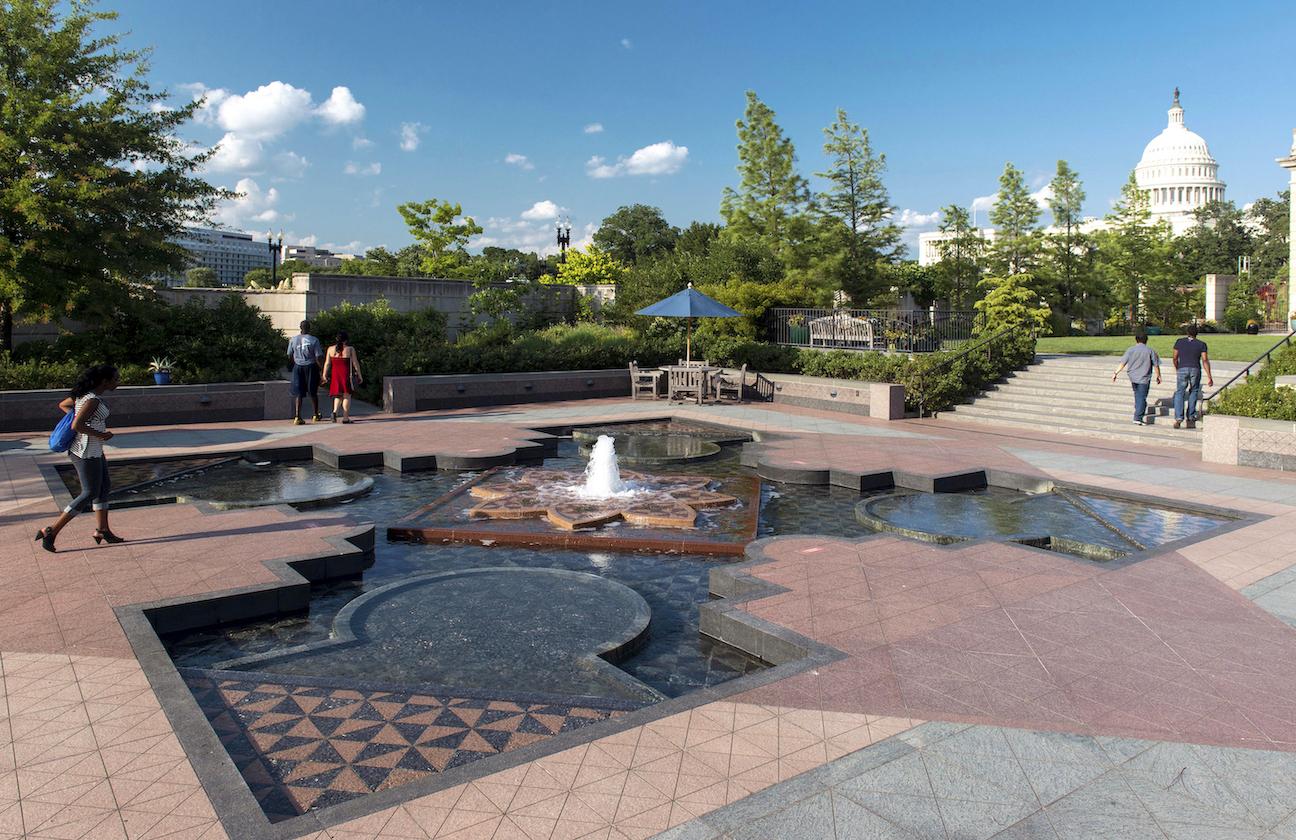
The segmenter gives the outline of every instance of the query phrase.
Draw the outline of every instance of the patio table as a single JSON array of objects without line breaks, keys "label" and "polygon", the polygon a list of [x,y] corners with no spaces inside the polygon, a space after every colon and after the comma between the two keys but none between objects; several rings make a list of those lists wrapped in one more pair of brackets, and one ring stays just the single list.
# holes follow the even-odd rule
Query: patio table
[{"label": "patio table", "polygon": [[[674,391],[675,387],[689,374],[699,374],[700,378],[697,384],[697,395],[696,400],[699,405],[703,404],[706,396],[711,390],[711,376],[724,369],[714,366],[682,365],[665,365],[660,368],[667,373],[668,381],[668,398]],[[692,390],[691,384],[688,390]]]}]

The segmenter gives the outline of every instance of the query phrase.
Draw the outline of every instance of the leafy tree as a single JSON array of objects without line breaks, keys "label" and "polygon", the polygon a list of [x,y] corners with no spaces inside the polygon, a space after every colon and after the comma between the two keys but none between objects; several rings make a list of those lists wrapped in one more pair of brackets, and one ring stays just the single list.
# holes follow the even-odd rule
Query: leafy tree
[{"label": "leafy tree", "polygon": [[659,208],[641,204],[634,204],[621,207],[604,219],[593,236],[593,244],[613,258],[626,265],[638,263],[644,259],[659,256],[672,250],[679,236],[679,231],[667,223]]},{"label": "leafy tree", "polygon": [[472,217],[462,216],[462,208],[460,204],[433,198],[423,202],[409,202],[399,205],[397,209],[422,251],[420,268],[425,276],[436,278],[455,277],[467,259],[465,248],[469,238],[484,231]]},{"label": "leafy tree", "polygon": [[128,295],[127,282],[182,270],[188,255],[168,239],[179,235],[185,225],[207,220],[218,201],[234,195],[210,185],[197,175],[212,153],[191,154],[176,132],[193,116],[200,102],[170,109],[159,107],[167,94],[153,91],[145,78],[147,51],[119,49],[119,35],[102,33],[103,25],[116,19],[115,13],[92,11],[85,0],[8,0],[0,5],[0,350],[12,349],[12,320],[19,314],[41,319],[71,316],[94,323],[104,322]]},{"label": "leafy tree", "polygon": [[271,271],[267,268],[259,267],[250,270],[244,274],[244,283],[246,287],[251,288],[267,289],[272,286]]},{"label": "leafy tree", "polygon": [[1009,161],[1000,177],[1000,187],[994,207],[990,210],[990,222],[998,229],[990,253],[991,270],[999,275],[1025,273],[1035,269],[1041,244],[1039,226],[1040,208],[1025,185],[1023,173]]},{"label": "leafy tree", "polygon": [[823,148],[830,161],[829,170],[815,174],[828,180],[828,188],[817,196],[816,206],[824,223],[824,234],[830,253],[830,271],[835,277],[837,286],[855,298],[865,299],[880,285],[875,268],[881,260],[890,260],[896,256],[900,242],[900,229],[891,218],[894,210],[882,178],[886,165],[885,154],[873,154],[867,130],[851,122],[844,110],[838,108],[836,122],[823,130],[826,140]]},{"label": "leafy tree", "polygon": [[811,234],[808,215],[810,196],[807,181],[797,172],[795,148],[775,120],[775,112],[762,102],[753,91],[748,91],[744,118],[737,121],[740,184],[736,189],[727,187],[723,193],[720,211],[726,225],[726,233],[737,238],[749,237],[761,240],[789,265],[797,261],[799,248]]},{"label": "leafy tree", "polygon": [[1289,273],[1289,235],[1290,191],[1284,191],[1275,199],[1261,198],[1254,202],[1249,210],[1248,216],[1254,227],[1251,257],[1251,273],[1262,282],[1281,282]]},{"label": "leafy tree", "polygon": [[1177,242],[1184,272],[1195,281],[1206,274],[1237,274],[1239,257],[1250,256],[1252,249],[1252,238],[1243,213],[1230,201],[1213,201],[1193,211],[1194,224]]},{"label": "leafy tree", "polygon": [[676,253],[699,255],[704,255],[713,242],[721,236],[722,227],[718,224],[707,222],[694,221],[688,227],[681,231],[675,247]]},{"label": "leafy tree", "polygon": [[567,251],[566,260],[559,265],[555,282],[559,284],[576,285],[617,284],[625,274],[626,266],[610,254],[593,245],[583,252],[575,249]]},{"label": "leafy tree", "polygon": [[1131,325],[1143,319],[1149,312],[1167,309],[1163,304],[1176,292],[1176,279],[1171,260],[1172,237],[1167,222],[1152,224],[1147,195],[1139,188],[1132,171],[1111,214],[1107,215],[1108,229],[1096,235],[1099,272],[1108,285],[1115,303],[1122,307],[1121,319]]},{"label": "leafy tree", "polygon": [[891,299],[886,302],[890,304],[898,302],[897,295],[910,294],[918,307],[926,308],[931,305],[938,295],[940,273],[937,266],[922,266],[915,260],[906,260],[895,263],[882,263],[875,269],[887,288]]},{"label": "leafy tree", "polygon": [[968,211],[959,205],[949,205],[941,210],[940,231],[948,236],[939,242],[938,247],[941,259],[936,266],[936,293],[949,300],[951,309],[966,309],[974,297],[980,275],[981,260],[986,248],[986,241],[972,224]]},{"label": "leafy tree", "polygon": [[185,286],[191,288],[210,288],[218,285],[218,277],[216,271],[209,267],[195,267],[188,269],[185,273]]},{"label": "leafy tree", "polygon": [[1030,288],[1031,276],[1024,274],[1013,274],[1003,277],[986,277],[978,283],[984,291],[983,297],[974,304],[980,316],[978,320],[984,332],[997,332],[1006,328],[1025,330],[1037,335],[1048,323],[1050,312],[1048,305]]},{"label": "leafy tree", "polygon": [[1085,194],[1078,175],[1064,160],[1058,160],[1055,176],[1051,182],[1051,195],[1048,200],[1055,232],[1046,236],[1045,248],[1047,263],[1049,298],[1055,303],[1054,310],[1068,330],[1073,317],[1086,314],[1100,301],[1100,290],[1094,281],[1091,256],[1092,240],[1081,230],[1082,210]]}]

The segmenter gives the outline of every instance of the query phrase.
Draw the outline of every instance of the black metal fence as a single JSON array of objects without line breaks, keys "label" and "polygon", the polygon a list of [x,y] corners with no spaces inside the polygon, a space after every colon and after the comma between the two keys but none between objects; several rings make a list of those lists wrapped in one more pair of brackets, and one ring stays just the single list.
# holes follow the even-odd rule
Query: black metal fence
[{"label": "black metal fence", "polygon": [[773,308],[768,315],[770,333],[777,344],[830,349],[869,350],[920,353],[949,349],[971,339],[977,331],[980,315],[972,310],[887,310],[788,308]]}]

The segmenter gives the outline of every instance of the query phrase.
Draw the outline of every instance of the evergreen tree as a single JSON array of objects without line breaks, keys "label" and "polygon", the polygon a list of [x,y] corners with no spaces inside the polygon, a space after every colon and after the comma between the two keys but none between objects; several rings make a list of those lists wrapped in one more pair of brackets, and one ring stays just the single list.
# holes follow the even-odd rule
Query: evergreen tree
[{"label": "evergreen tree", "polygon": [[188,264],[185,250],[168,240],[179,235],[186,224],[206,222],[218,201],[234,195],[214,187],[197,175],[212,153],[191,154],[175,132],[195,114],[200,102],[172,109],[160,107],[167,94],[153,91],[145,79],[147,51],[119,49],[119,35],[102,33],[103,26],[116,19],[115,13],[91,11],[87,2],[60,3],[55,0],[6,0],[0,4],[0,351],[12,348],[12,320],[18,313],[40,319],[73,317],[92,322],[105,322],[128,295],[128,282],[179,272]]},{"label": "evergreen tree", "polygon": [[996,229],[996,238],[991,250],[991,270],[998,275],[1027,273],[1033,270],[1038,259],[1041,242],[1039,227],[1040,208],[1026,187],[1023,174],[1009,161],[1000,177],[1000,187],[994,207],[990,210],[990,220]]},{"label": "evergreen tree", "polygon": [[1152,224],[1147,194],[1139,188],[1132,171],[1111,214],[1107,215],[1108,228],[1097,236],[1099,269],[1109,286],[1114,300],[1121,308],[1119,318],[1131,326],[1144,320],[1151,314],[1164,313],[1172,308],[1168,304],[1176,292],[1176,279],[1171,260],[1172,238],[1167,222]]},{"label": "evergreen tree", "polygon": [[886,165],[885,154],[873,154],[867,130],[849,121],[846,111],[838,109],[836,122],[823,130],[826,140],[823,148],[830,161],[829,170],[815,174],[828,180],[828,188],[817,196],[817,204],[837,286],[856,299],[867,299],[878,284],[876,267],[880,260],[894,260],[899,246],[901,231],[892,219],[894,210],[882,178]]},{"label": "evergreen tree", "polygon": [[1253,244],[1243,213],[1230,201],[1213,201],[1193,211],[1194,224],[1177,242],[1184,273],[1195,281],[1207,274],[1237,274],[1239,258],[1251,256]]},{"label": "evergreen tree", "polygon": [[980,275],[980,261],[986,249],[986,241],[973,226],[967,209],[957,205],[949,205],[941,210],[940,232],[949,235],[938,243],[941,260],[937,265],[937,293],[948,300],[951,309],[967,309],[974,297]]},{"label": "evergreen tree", "polygon": [[1068,323],[1072,318],[1091,313],[1100,302],[1100,290],[1094,282],[1092,267],[1092,239],[1081,231],[1082,211],[1085,194],[1078,175],[1064,160],[1058,160],[1055,177],[1050,184],[1049,207],[1055,232],[1046,237],[1045,249],[1048,260],[1047,270],[1050,290],[1046,296],[1052,300],[1054,311]]},{"label": "evergreen tree", "polygon": [[737,121],[739,184],[737,188],[726,188],[722,197],[721,212],[728,234],[738,237],[755,238],[765,242],[786,264],[794,264],[802,255],[798,252],[810,233],[807,215],[810,200],[808,183],[797,171],[795,149],[775,120],[775,113],[749,90],[744,118]]}]

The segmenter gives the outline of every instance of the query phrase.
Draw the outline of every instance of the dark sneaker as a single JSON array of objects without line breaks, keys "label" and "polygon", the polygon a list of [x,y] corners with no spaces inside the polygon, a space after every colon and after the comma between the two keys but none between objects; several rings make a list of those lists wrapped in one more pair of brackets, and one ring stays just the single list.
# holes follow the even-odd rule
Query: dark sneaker
[{"label": "dark sneaker", "polygon": [[1173,429],[1180,429],[1182,424],[1182,420],[1177,419],[1173,421]]},{"label": "dark sneaker", "polygon": [[1189,419],[1187,422],[1187,428],[1192,429],[1196,428],[1196,419]]},{"label": "dark sneaker", "polygon": [[296,417],[294,420],[294,425],[304,425],[305,421],[300,417]]},{"label": "dark sneaker", "polygon": [[313,416],[313,422],[321,422],[322,418],[320,414],[316,412]]}]

